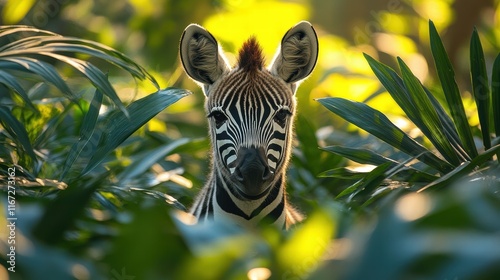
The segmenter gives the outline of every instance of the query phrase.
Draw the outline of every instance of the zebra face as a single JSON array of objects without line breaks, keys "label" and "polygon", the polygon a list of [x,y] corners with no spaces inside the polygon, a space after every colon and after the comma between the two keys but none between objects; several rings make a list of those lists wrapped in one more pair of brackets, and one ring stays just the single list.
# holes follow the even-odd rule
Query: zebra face
[{"label": "zebra face", "polygon": [[310,23],[303,21],[294,26],[285,34],[269,68],[264,67],[265,58],[260,47],[255,38],[250,38],[239,51],[238,60],[234,67],[230,66],[225,55],[213,35],[199,25],[191,24],[185,30],[182,36],[180,46],[180,58],[186,74],[199,84],[206,96],[205,107],[209,122],[213,154],[213,162],[211,178],[217,177],[224,185],[234,189],[233,195],[243,199],[254,199],[263,197],[271,188],[275,182],[284,187],[284,171],[290,155],[292,124],[295,108],[295,92],[300,82],[308,76],[314,68],[318,54],[318,42],[316,34]]},{"label": "zebra face", "polygon": [[282,81],[273,76],[266,70],[253,75],[249,75],[243,71],[235,71],[223,79],[220,84],[213,88],[206,102],[206,108],[212,140],[214,147],[214,165],[224,176],[229,179],[241,197],[248,199],[255,199],[264,195],[269,189],[280,177],[288,159],[290,152],[292,125],[295,106],[295,100],[292,90]]}]

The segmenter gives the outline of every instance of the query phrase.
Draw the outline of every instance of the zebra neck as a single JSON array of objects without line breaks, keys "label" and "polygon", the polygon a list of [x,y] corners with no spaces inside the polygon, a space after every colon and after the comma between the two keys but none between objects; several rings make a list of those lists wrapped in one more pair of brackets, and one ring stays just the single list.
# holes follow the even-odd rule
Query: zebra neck
[{"label": "zebra neck", "polygon": [[235,188],[237,187],[232,185],[217,171],[213,177],[213,185],[215,193],[213,197],[214,213],[215,216],[221,214],[233,216],[237,216],[237,218],[242,219],[256,223],[267,217],[270,222],[284,220],[285,205],[284,174],[280,176],[278,180],[274,183],[263,197],[256,200],[241,200],[235,192]]}]

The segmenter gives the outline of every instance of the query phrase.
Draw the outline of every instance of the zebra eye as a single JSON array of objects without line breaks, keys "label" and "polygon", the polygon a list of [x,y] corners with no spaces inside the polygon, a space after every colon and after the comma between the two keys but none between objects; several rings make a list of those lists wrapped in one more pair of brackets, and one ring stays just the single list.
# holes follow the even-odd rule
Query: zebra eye
[{"label": "zebra eye", "polygon": [[227,118],[224,113],[223,113],[219,111],[214,111],[207,116],[213,118],[217,127],[220,127],[227,119]]},{"label": "zebra eye", "polygon": [[287,119],[290,114],[291,116],[291,114],[288,110],[284,109],[280,109],[275,115],[274,117],[274,121],[280,125],[283,126],[286,122]]}]

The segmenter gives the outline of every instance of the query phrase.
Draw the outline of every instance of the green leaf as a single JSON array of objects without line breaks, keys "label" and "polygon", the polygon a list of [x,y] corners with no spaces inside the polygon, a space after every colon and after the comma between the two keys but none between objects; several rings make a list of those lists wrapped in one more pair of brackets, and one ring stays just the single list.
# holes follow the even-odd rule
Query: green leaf
[{"label": "green leaf", "polygon": [[390,163],[388,162],[378,166],[370,172],[363,178],[342,191],[339,195],[336,196],[336,200],[344,196],[349,195],[348,202],[352,202],[352,201],[357,194],[364,190],[366,186],[379,185],[385,178],[384,174],[390,167]]},{"label": "green leaf", "polygon": [[421,111],[420,118],[424,127],[423,131],[442,155],[454,166],[458,166],[460,163],[458,156],[443,132],[444,129],[440,122],[440,120],[433,105],[429,99],[420,82],[412,73],[406,64],[398,57],[398,62],[401,69],[404,82],[407,89],[414,104]]},{"label": "green leaf", "polygon": [[441,172],[445,173],[452,170],[452,166],[447,162],[442,160],[433,154],[405,133],[391,122],[385,115],[363,103],[355,102],[340,98],[323,98],[318,100],[321,104],[334,113],[364,130],[385,142],[411,156],[420,156],[419,160]]},{"label": "green leaf", "polygon": [[[355,196],[362,197],[365,195],[368,195],[374,192],[376,188],[378,188],[384,180],[390,177],[388,173],[392,168],[390,163],[386,163],[378,166],[374,169],[365,177],[360,185],[356,191],[352,194],[350,196],[347,200],[348,204],[353,200]],[[363,205],[367,202],[364,200]]]},{"label": "green leaf", "polygon": [[[339,146],[329,146],[322,149],[339,155],[346,158],[362,164],[380,165],[389,162],[392,168],[401,164],[398,161],[388,158],[369,150],[358,148],[351,148]],[[419,181],[423,181],[427,182],[432,181],[437,179],[438,177],[416,169],[410,166],[405,166],[401,173],[406,180],[412,182]],[[331,170],[319,175],[325,177],[332,177],[337,176],[342,174],[337,174],[338,171]]]},{"label": "green leaf", "polygon": [[380,165],[385,163],[390,162],[394,164],[398,164],[398,162],[392,159],[388,158],[369,150],[360,148],[352,148],[340,146],[329,146],[320,149],[334,153],[346,158],[362,164]]},{"label": "green leaf", "polygon": [[412,122],[419,127],[424,126],[420,118],[420,112],[416,106],[411,102],[412,100],[407,90],[406,89],[403,81],[392,68],[379,62],[368,55],[364,54],[365,58],[369,64],[372,70],[379,80],[386,89],[391,96],[405,113]]},{"label": "green leaf", "polygon": [[[422,117],[422,108],[419,108],[411,94],[406,87],[402,78],[398,76],[394,70],[370,57],[369,55],[365,54],[365,56],[371,68],[377,77],[408,117],[431,141],[433,136],[427,127]],[[420,85],[424,90],[431,101],[432,105],[435,110],[440,121],[444,127],[444,133],[455,151],[455,154],[465,160],[470,158],[464,153],[459,140],[458,135],[452,124],[450,119],[445,112],[439,103],[426,88]]]},{"label": "green leaf", "polygon": [[99,58],[129,72],[131,75],[140,79],[147,79],[152,82],[155,87],[159,90],[159,85],[152,75],[139,65],[122,53],[115,50],[103,44],[92,41],[79,38],[61,36],[51,32],[27,26],[7,26],[0,27],[0,37],[12,36],[6,39],[11,42],[0,47],[0,57],[20,57],[32,56],[39,57],[48,53],[80,53]]},{"label": "green leaf", "polygon": [[23,88],[18,82],[16,78],[8,73],[2,70],[0,70],[0,83],[3,84],[18,94],[23,99],[26,104],[30,108],[36,112],[38,112],[38,111],[31,101],[30,99]]},{"label": "green leaf", "polygon": [[130,115],[128,118],[122,111],[118,111],[109,116],[101,136],[100,145],[81,174],[85,174],[93,169],[111,152],[133,133],[160,112],[183,97],[190,93],[185,90],[170,88],[167,89],[151,94],[130,104],[127,108]]},{"label": "green leaf", "polygon": [[351,179],[359,180],[363,178],[367,175],[367,172],[360,172],[354,171],[344,167],[340,167],[340,168],[331,169],[323,172],[318,175],[318,177],[326,177],[344,179],[353,180]]},{"label": "green leaf", "polygon": [[82,125],[80,129],[80,135],[79,139],[71,148],[63,166],[63,170],[61,173],[59,181],[63,181],[76,160],[78,159],[83,150],[87,147],[88,154],[95,152],[95,147],[88,147],[91,139],[97,126],[97,122],[99,114],[100,109],[102,104],[103,94],[97,89],[91,102],[88,110],[83,120]]},{"label": "green leaf", "polygon": [[[500,53],[496,58],[493,65],[491,86],[492,90],[492,106],[494,125],[496,136],[500,138]],[[500,161],[500,156],[499,159]]]},{"label": "green leaf", "polygon": [[418,191],[420,192],[429,189],[429,188],[436,189],[443,187],[448,186],[470,173],[476,168],[484,164],[490,160],[492,156],[500,152],[500,145],[496,145],[482,153],[469,162],[467,162],[454,169],[453,171],[430,183]]},{"label": "green leaf", "polygon": [[45,62],[36,59],[25,57],[19,57],[15,58],[11,57],[8,58],[0,57],[0,67],[5,70],[6,69],[20,70],[24,71],[31,72],[41,77],[46,81],[50,83],[60,90],[63,94],[67,95],[71,100],[76,101],[76,97],[69,88],[66,83],[55,69],[55,67]]},{"label": "green leaf", "polygon": [[461,140],[461,145],[462,143],[471,159],[477,156],[477,152],[472,135],[463,104],[462,99],[458,86],[455,80],[455,74],[453,68],[437,31],[432,21],[429,21],[430,43],[437,73],[440,80],[447,103],[447,104]]},{"label": "green leaf", "polygon": [[453,122],[439,102],[427,88],[423,87],[435,110],[443,127],[443,132],[449,141],[451,145],[454,149],[461,162],[472,160],[470,156],[465,149],[460,139],[454,123]]},{"label": "green leaf", "polygon": [[476,102],[483,140],[483,142],[485,149],[489,149],[491,147],[490,130],[489,117],[490,119],[490,95],[488,82],[488,78],[486,70],[484,55],[482,47],[477,30],[478,29],[474,29],[470,44],[470,57],[471,77],[474,97]]},{"label": "green leaf", "polygon": [[108,80],[107,75],[102,72],[101,70],[90,63],[76,58],[71,58],[64,56],[52,53],[40,53],[43,55],[49,56],[59,60],[66,63],[70,65],[87,77],[96,88],[101,91],[105,95],[109,97],[114,103],[125,115],[129,114],[121,101],[118,96],[116,92]]},{"label": "green leaf", "polygon": [[154,149],[143,155],[140,159],[136,160],[128,166],[125,169],[118,178],[121,181],[123,181],[131,179],[138,175],[142,174],[148,170],[151,166],[161,159],[172,153],[176,149],[180,147],[189,143],[191,139],[185,138],[181,138],[172,142]]},{"label": "green leaf", "polygon": [[28,154],[33,160],[36,163],[36,156],[34,150],[32,146],[27,132],[24,127],[22,123],[17,120],[11,112],[6,106],[0,105],[0,123],[4,129],[6,129],[11,136],[13,141],[20,144],[24,152]]},{"label": "green leaf", "polygon": [[147,79],[152,82],[154,86],[158,89],[160,88],[155,78],[139,65],[125,55],[111,48],[101,44],[87,40],[75,38],[61,37],[50,37],[41,42],[44,42],[43,51],[56,52],[83,53],[103,60],[125,70],[135,77],[142,79]]}]

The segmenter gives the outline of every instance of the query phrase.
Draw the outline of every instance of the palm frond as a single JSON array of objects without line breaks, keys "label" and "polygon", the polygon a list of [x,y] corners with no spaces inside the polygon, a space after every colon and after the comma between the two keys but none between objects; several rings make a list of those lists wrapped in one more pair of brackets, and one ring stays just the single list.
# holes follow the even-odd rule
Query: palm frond
[{"label": "palm frond", "polygon": [[490,126],[489,122],[490,118],[490,94],[483,50],[482,47],[477,29],[474,29],[471,40],[470,47],[470,61],[472,85],[473,93],[477,108],[480,123],[483,142],[486,149],[491,148],[490,130]]},{"label": "palm frond", "polygon": [[107,155],[117,147],[134,132],[141,127],[148,121],[160,112],[183,97],[189,94],[189,91],[172,88],[167,88],[167,89],[156,92],[134,102],[127,106],[127,110],[130,115],[128,116],[121,111],[116,111],[108,117],[100,132],[100,138],[98,147],[85,168],[80,175],[88,173],[104,160]]},{"label": "palm frond", "polygon": [[466,151],[470,158],[477,156],[477,152],[467,118],[459,89],[455,79],[455,74],[452,66],[440,37],[432,21],[429,21],[430,44],[437,72],[447,103],[449,109],[454,122],[456,125],[458,133]]},{"label": "palm frond", "polygon": [[[74,54],[85,54],[108,62],[128,72],[135,78],[149,80],[159,90],[159,85],[152,75],[139,65],[125,55],[105,45],[85,39],[61,36],[57,34],[27,26],[0,26],[0,40],[10,40],[11,42],[0,47],[0,67],[4,70],[17,70],[34,73],[55,86],[66,96],[72,100],[76,100],[75,96],[59,74],[54,66],[44,61],[53,59],[68,64],[80,72],[99,90],[113,101],[115,105],[127,114],[123,105],[114,89],[107,79],[106,74],[89,62],[76,58]],[[24,98],[22,91],[14,90]],[[7,86],[13,86],[11,81]]]}]

